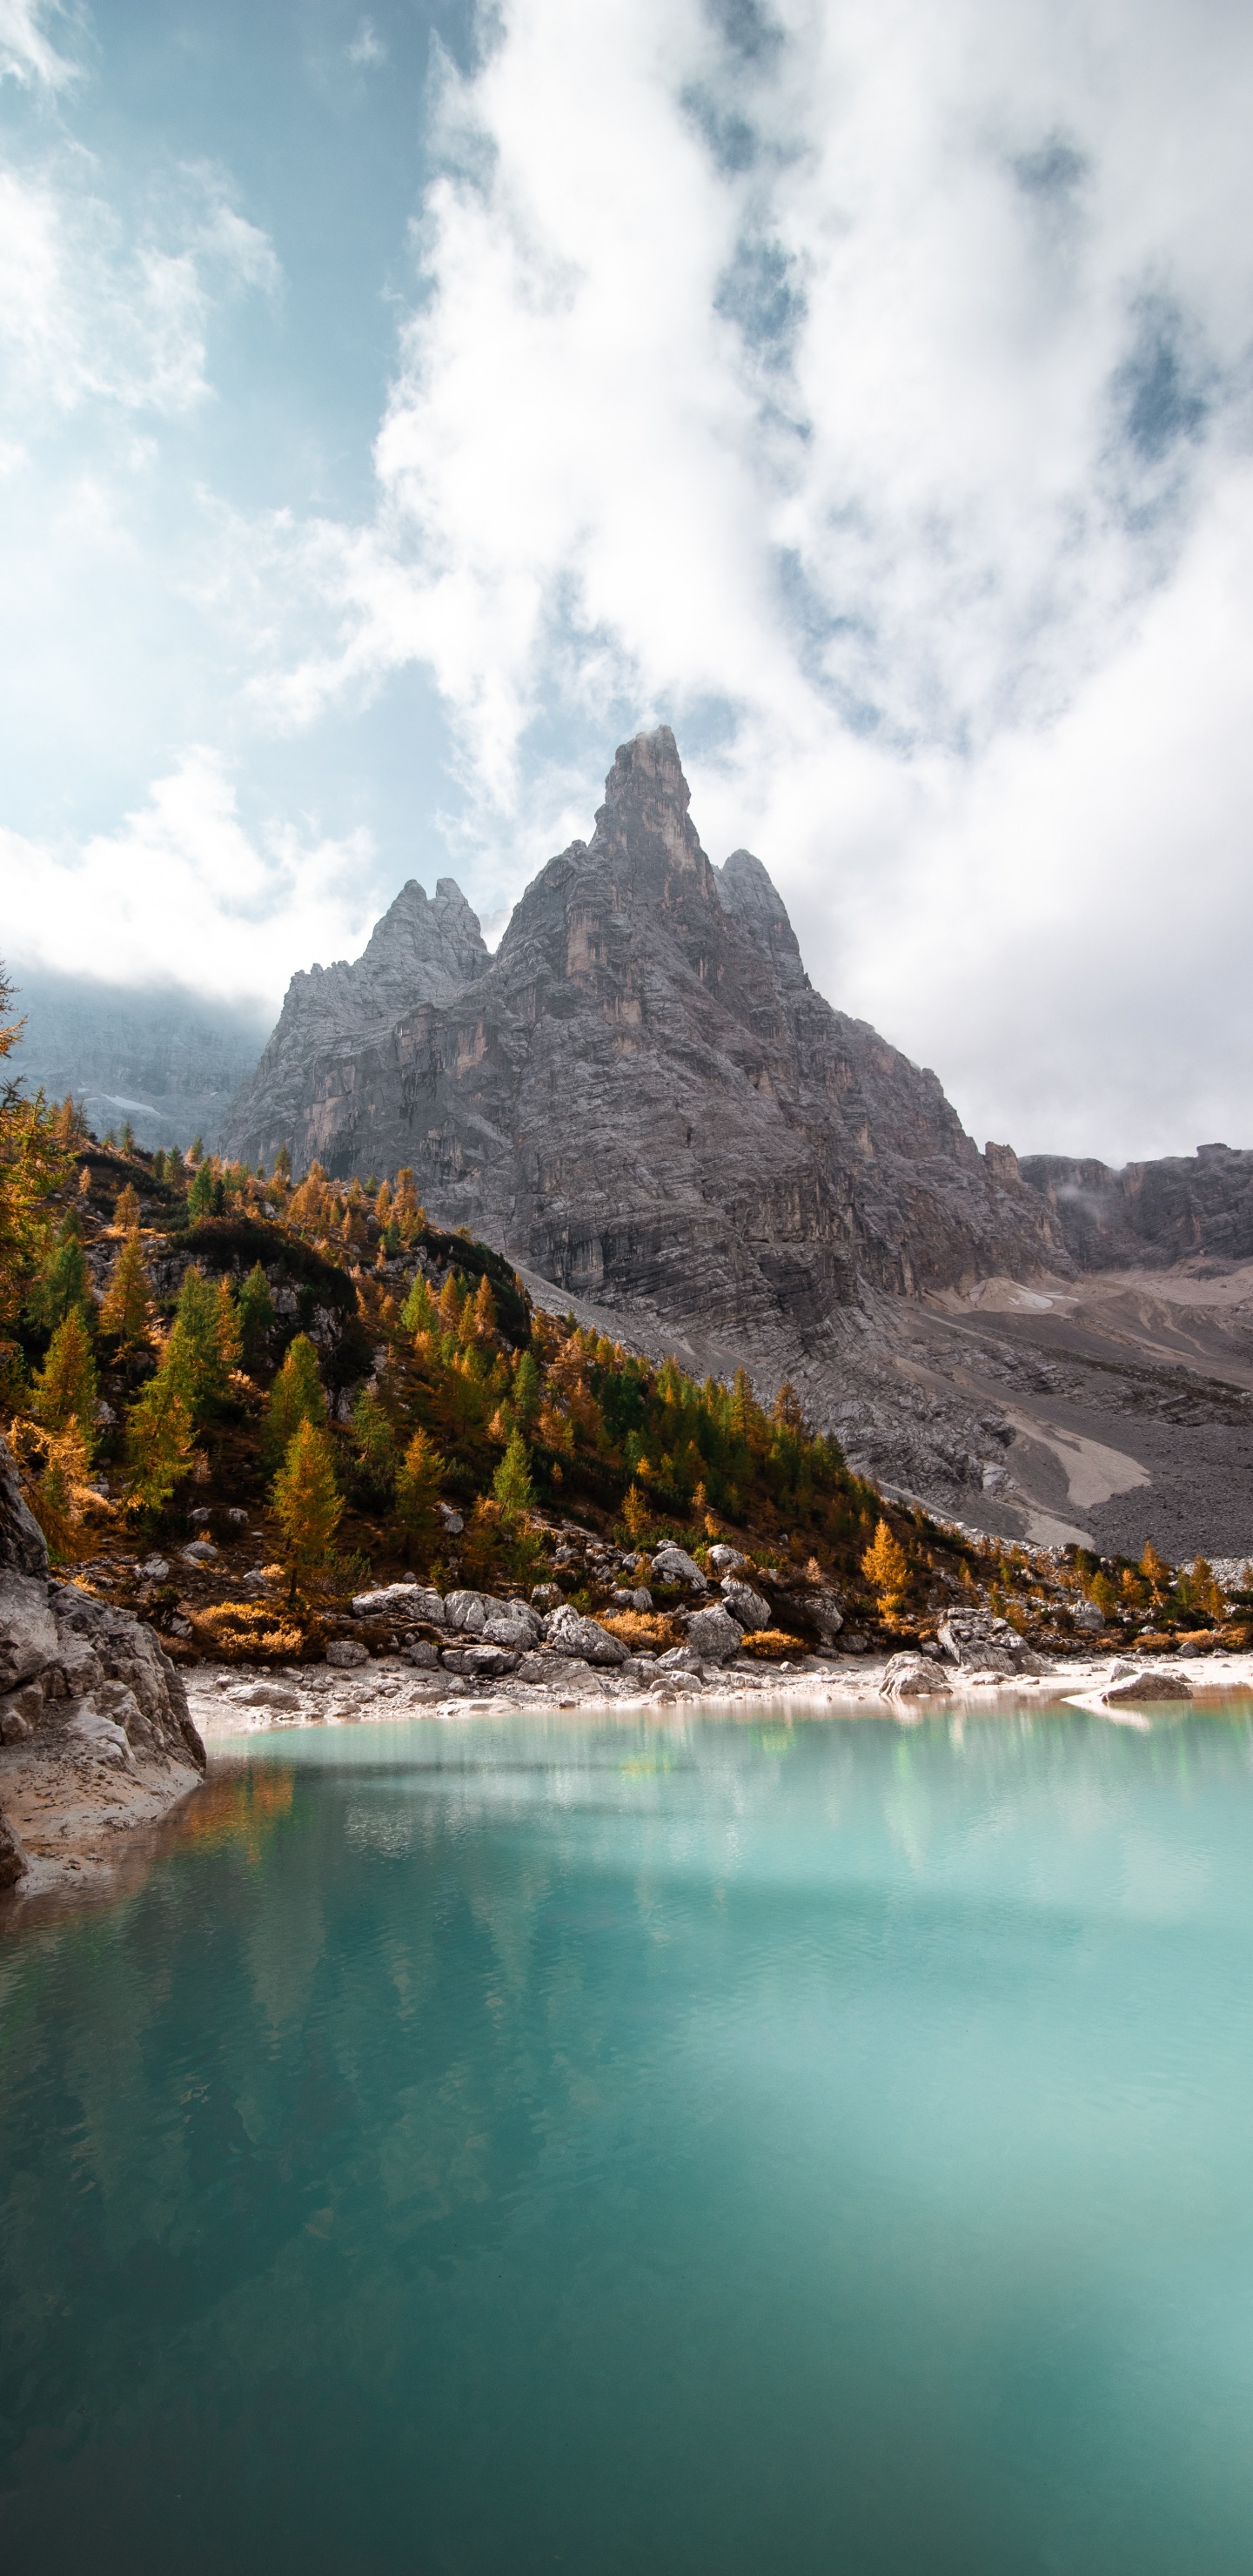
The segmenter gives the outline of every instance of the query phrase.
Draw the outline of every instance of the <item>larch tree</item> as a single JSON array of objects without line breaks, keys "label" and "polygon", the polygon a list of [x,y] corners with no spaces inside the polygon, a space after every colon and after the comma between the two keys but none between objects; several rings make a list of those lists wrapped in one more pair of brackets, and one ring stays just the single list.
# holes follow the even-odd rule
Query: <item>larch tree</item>
[{"label": "larch tree", "polygon": [[125,1351],[137,1348],[148,1338],[151,1324],[151,1285],[138,1232],[133,1230],[127,1236],[115,1257],[100,1310],[100,1323],[103,1331],[114,1336]]},{"label": "larch tree", "polygon": [[289,1600],[294,1603],[298,1591],[328,1556],[345,1506],[336,1484],[333,1455],[328,1433],[308,1419],[302,1419],[294,1432],[273,1487],[273,1506],[284,1533],[290,1576]]},{"label": "larch tree", "polygon": [[528,1447],[520,1431],[515,1428],[509,1439],[505,1454],[495,1472],[493,1483],[494,1498],[500,1506],[502,1517],[508,1526],[512,1527],[523,1518],[534,1502],[534,1492],[530,1474]]},{"label": "larch tree", "polygon": [[305,1334],[296,1335],[274,1380],[267,1404],[263,1441],[265,1455],[273,1465],[283,1459],[299,1424],[306,1421],[316,1428],[324,1427],[328,1415],[315,1347]]},{"label": "larch tree", "polygon": [[428,1560],[440,1535],[439,1496],[444,1474],[444,1462],[430,1434],[420,1427],[410,1439],[396,1474],[394,1493],[394,1519],[403,1537],[405,1552],[410,1562]]},{"label": "larch tree", "polygon": [[55,1331],[44,1367],[34,1378],[32,1407],[37,1423],[55,1435],[75,1427],[80,1437],[88,1464],[96,1442],[99,1387],[91,1341],[80,1309],[71,1308]]},{"label": "larch tree", "polygon": [[861,1562],[862,1574],[878,1597],[881,1615],[888,1620],[895,1618],[900,1610],[909,1578],[908,1559],[885,1518],[880,1516],[873,1541],[864,1553]]}]

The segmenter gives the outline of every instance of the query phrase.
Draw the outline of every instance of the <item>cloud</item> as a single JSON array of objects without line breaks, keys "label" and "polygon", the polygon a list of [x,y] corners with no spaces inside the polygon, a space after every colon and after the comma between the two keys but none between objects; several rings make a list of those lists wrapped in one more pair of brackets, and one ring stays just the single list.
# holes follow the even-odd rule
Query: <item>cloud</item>
[{"label": "cloud", "polygon": [[[1140,1104],[1159,1135],[1237,1078],[1212,1035],[1173,1056],[1174,1108],[1153,1089],[1167,1056],[1106,987],[1126,1080],[1093,1030],[1076,913],[1034,945],[1039,871],[1165,990],[1178,954],[1166,920],[1141,920],[1120,810],[1140,810],[1167,738],[1183,774],[1242,780],[1244,718],[1222,690],[1221,739],[1195,673],[1248,653],[1253,610],[1200,572],[1243,518],[1250,429],[1253,173],[1247,150],[1253,22],[1219,0],[1161,0],[1134,29],[1115,0],[1073,17],[1037,0],[1011,12],[974,0],[938,13],[911,0],[699,7],[696,0],[505,0],[468,75],[436,51],[432,114],[439,165],[414,226],[417,288],[376,450],[378,511],[367,525],[272,523],[273,652],[252,687],[270,721],[305,725],[414,661],[433,672],[454,726],[481,847],[534,862],[540,811],[566,815],[574,743],[588,800],[614,730],[667,715],[685,739],[711,844],[753,837],[804,916],[816,975],[839,1001],[882,1006],[904,1044],[944,1021],[928,1007],[941,959],[973,1020],[934,1052],[979,1106],[1129,1142]],[[1208,913],[1232,899],[1221,795],[1199,846],[1177,797],[1156,793],[1146,820],[1155,886],[1187,873]],[[1150,673],[1166,734],[1137,741],[1134,685]],[[991,870],[998,887],[973,941],[962,903]],[[936,883],[904,916],[923,853]],[[1063,857],[1043,845],[1044,812],[1067,834]],[[1045,955],[1061,984],[1037,989]]]},{"label": "cloud", "polygon": [[65,416],[92,402],[174,418],[192,409],[208,392],[207,338],[216,307],[242,289],[276,292],[282,276],[269,238],[232,206],[224,176],[207,166],[181,165],[129,223],[85,181],[81,167],[52,155],[42,167],[0,171],[0,343],[8,357],[3,407],[27,420],[41,409]]},{"label": "cloud", "polygon": [[73,79],[75,66],[56,51],[45,32],[45,23],[62,15],[56,0],[0,0],[0,79],[11,77],[24,87],[41,87],[54,91]]},{"label": "cloud", "polygon": [[366,17],[361,21],[357,34],[347,49],[349,61],[358,68],[372,68],[387,59],[387,47],[380,37],[372,20]]},{"label": "cloud", "polygon": [[140,984],[179,980],[221,997],[255,996],[276,1006],[293,968],[311,942],[323,961],[360,953],[376,907],[361,895],[373,858],[372,842],[363,830],[335,840],[282,820],[247,829],[238,809],[235,787],[219,755],[193,747],[114,832],[94,836],[81,848],[60,849],[0,830],[0,864],[6,884],[5,935],[7,959],[114,982]]}]

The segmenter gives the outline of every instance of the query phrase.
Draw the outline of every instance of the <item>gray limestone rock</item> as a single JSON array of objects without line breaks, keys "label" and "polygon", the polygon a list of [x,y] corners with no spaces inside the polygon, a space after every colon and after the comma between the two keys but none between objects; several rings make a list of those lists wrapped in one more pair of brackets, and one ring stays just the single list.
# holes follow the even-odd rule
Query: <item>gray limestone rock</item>
[{"label": "gray limestone rock", "polygon": [[619,1665],[627,1661],[627,1649],[621,1640],[594,1620],[579,1612],[567,1603],[551,1615],[548,1625],[548,1641],[561,1652],[590,1663]]},{"label": "gray limestone rock", "polygon": [[658,1549],[652,1561],[653,1576],[659,1583],[673,1585],[683,1583],[695,1592],[704,1593],[707,1589],[707,1577],[691,1556],[676,1544],[668,1543]]},{"label": "gray limestone rock", "polygon": [[482,1633],[485,1643],[508,1648],[517,1652],[527,1651],[538,1642],[541,1632],[541,1617],[528,1603],[512,1600],[490,1602]]},{"label": "gray limestone rock", "polygon": [[48,1605],[47,1577],[13,1572],[0,1573],[0,1691],[8,1691],[57,1660],[57,1630]]},{"label": "gray limestone rock", "polygon": [[1141,1703],[1162,1700],[1187,1700],[1191,1697],[1189,1681],[1184,1676],[1147,1668],[1127,1676],[1113,1678],[1099,1694],[1102,1704],[1114,1707],[1135,1706]]},{"label": "gray limestone rock", "polygon": [[354,1617],[409,1617],[442,1626],[445,1619],[444,1603],[438,1592],[419,1584],[399,1583],[354,1596],[351,1605]]},{"label": "gray limestone rock", "polygon": [[897,1699],[919,1697],[944,1693],[950,1686],[947,1677],[936,1663],[915,1652],[902,1652],[892,1657],[886,1666],[881,1686],[884,1696]]},{"label": "gray limestone rock", "polygon": [[743,1641],[743,1628],[719,1602],[693,1613],[688,1629],[688,1647],[701,1661],[721,1665],[730,1662],[740,1652]]},{"label": "gray limestone rock", "polygon": [[369,1663],[370,1657],[367,1647],[356,1639],[334,1639],[326,1647],[325,1660],[328,1666],[340,1670],[361,1669]]},{"label": "gray limestone rock", "polygon": [[743,1630],[755,1630],[769,1627],[773,1623],[770,1605],[764,1596],[747,1583],[736,1580],[733,1575],[724,1575],[721,1588],[725,1606]]}]

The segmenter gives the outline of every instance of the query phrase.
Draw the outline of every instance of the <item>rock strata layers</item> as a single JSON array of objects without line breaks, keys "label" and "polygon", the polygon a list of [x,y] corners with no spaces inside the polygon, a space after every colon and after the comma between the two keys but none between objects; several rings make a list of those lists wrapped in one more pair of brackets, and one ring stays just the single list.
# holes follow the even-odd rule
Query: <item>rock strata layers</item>
[{"label": "rock strata layers", "polygon": [[115,1850],[119,1827],[155,1821],[198,1784],[205,1767],[204,1750],[188,1709],[185,1686],[150,1627],[72,1584],[50,1580],[45,1541],[23,1499],[11,1453],[0,1441],[0,1886],[29,1894],[94,1874]]}]

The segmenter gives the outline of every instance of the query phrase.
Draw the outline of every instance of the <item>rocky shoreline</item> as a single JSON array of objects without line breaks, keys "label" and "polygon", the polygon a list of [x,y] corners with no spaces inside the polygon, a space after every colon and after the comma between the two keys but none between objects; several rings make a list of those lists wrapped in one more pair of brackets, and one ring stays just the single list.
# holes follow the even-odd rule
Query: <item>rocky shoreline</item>
[{"label": "rocky shoreline", "polygon": [[814,1659],[787,1670],[718,1668],[677,1676],[657,1688],[586,1666],[549,1685],[510,1680],[452,1691],[447,1680],[414,1672],[397,1656],[349,1672],[310,1666],[275,1674],[209,1665],[189,1676],[189,1704],[206,1745],[285,1727],[400,1721],[420,1716],[453,1721],[547,1710],[657,1715],[661,1723],[690,1708],[750,1715],[764,1704],[798,1714],[878,1715],[896,1722],[921,1722],[937,1716],[1003,1712],[1009,1704],[1093,1706],[1117,1718],[1153,1703],[1253,1697],[1253,1654],[1217,1653],[1207,1659],[1203,1679],[1175,1658],[1140,1667],[1114,1655],[1068,1660],[1031,1675],[945,1671],[931,1665],[927,1682],[903,1694],[893,1687],[889,1657]]}]

